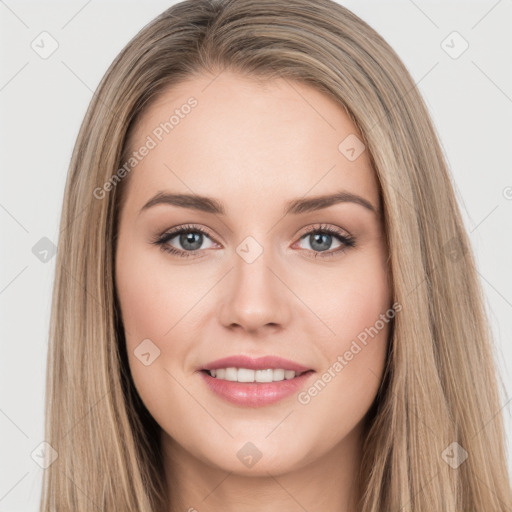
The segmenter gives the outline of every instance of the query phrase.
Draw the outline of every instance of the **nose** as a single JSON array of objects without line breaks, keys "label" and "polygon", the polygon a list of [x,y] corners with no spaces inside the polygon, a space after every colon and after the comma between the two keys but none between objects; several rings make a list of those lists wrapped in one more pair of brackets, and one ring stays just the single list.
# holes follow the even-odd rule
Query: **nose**
[{"label": "nose", "polygon": [[270,261],[270,254],[265,251],[254,261],[250,263],[235,254],[234,267],[225,278],[224,291],[220,299],[218,310],[218,317],[223,326],[233,329],[238,327],[248,332],[253,332],[283,328],[290,321],[293,295],[284,283],[286,281],[280,268],[276,266],[275,262]]}]

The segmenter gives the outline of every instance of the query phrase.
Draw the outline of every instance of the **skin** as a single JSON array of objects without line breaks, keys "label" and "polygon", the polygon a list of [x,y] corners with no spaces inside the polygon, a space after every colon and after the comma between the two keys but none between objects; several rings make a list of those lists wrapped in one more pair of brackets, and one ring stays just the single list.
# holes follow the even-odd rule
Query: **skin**
[{"label": "skin", "polygon": [[[294,511],[355,510],[357,474],[360,465],[364,418],[378,391],[385,363],[389,329],[388,322],[307,405],[299,402],[296,394],[264,407],[236,406],[217,396],[207,387],[197,369],[218,358],[239,354],[253,356],[278,355],[316,370],[308,388],[349,349],[353,340],[391,307],[391,290],[378,184],[367,150],[351,162],[337,148],[349,134],[361,135],[337,102],[310,86],[280,79],[266,83],[224,70],[214,81],[210,75],[198,75],[170,88],[143,113],[129,142],[133,151],[141,147],[155,128],[193,95],[199,103],[132,169],[121,211],[116,259],[116,285],[121,307],[132,377],[142,400],[159,425],[171,511]],[[184,259],[166,252],[151,241],[168,230],[191,223],[209,231],[196,254]],[[376,208],[376,213],[353,202],[342,202],[314,212],[283,215],[284,205],[291,200],[344,190],[365,198]],[[140,211],[144,204],[160,191],[205,195],[223,203],[226,213],[219,215],[163,203]],[[355,238],[357,244],[328,258],[321,256],[345,245],[334,236],[322,252],[305,230],[325,224]],[[235,250],[248,235],[256,239],[264,252],[250,265]],[[160,355],[146,367],[133,352],[147,338],[160,350]],[[253,467],[245,467],[236,454],[249,441],[263,454]],[[185,252],[178,234],[168,244]]]}]

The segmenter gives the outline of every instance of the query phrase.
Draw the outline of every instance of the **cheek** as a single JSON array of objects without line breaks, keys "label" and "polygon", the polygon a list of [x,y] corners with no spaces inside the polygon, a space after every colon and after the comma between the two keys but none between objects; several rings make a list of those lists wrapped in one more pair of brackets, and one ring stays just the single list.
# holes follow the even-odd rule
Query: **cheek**
[{"label": "cheek", "polygon": [[320,451],[328,450],[355,430],[363,421],[376,397],[381,382],[386,359],[389,329],[389,324],[363,343],[356,338],[336,343],[337,349],[330,349],[327,363],[310,382],[309,386],[299,392],[297,396],[298,417],[305,419],[300,423],[305,436],[315,440],[314,444]]},{"label": "cheek", "polygon": [[308,297],[308,303],[317,316],[330,329],[321,329],[325,333],[322,337],[333,350],[341,350],[345,344],[375,324],[381,314],[385,313],[391,305],[391,299],[392,295],[389,280],[388,271],[382,259],[382,251],[375,250],[364,253],[354,253],[337,267],[329,268],[325,273],[317,272],[315,276],[314,285],[308,279],[308,288],[301,291],[303,297]]},{"label": "cheek", "polygon": [[[160,253],[156,251],[136,250],[136,244],[126,240],[124,246],[133,246],[132,250],[123,252],[123,243],[119,242],[119,252],[116,258],[116,287],[121,309],[129,366],[134,384],[143,402],[151,414],[160,425],[165,425],[167,420],[166,411],[179,410],[182,397],[182,390],[177,382],[182,380],[180,375],[176,375],[171,361],[183,361],[186,356],[187,347],[185,343],[170,343],[173,339],[179,337],[181,324],[174,327],[185,314],[182,293],[179,289],[180,283],[177,283],[177,289],[172,285],[176,284],[169,272],[165,273],[152,253]],[[178,381],[174,380],[171,375],[175,375]]]},{"label": "cheek", "polygon": [[[116,260],[116,283],[123,319],[123,324],[127,333],[127,341],[132,342],[146,338],[163,339],[186,314],[199,299],[202,291],[201,284],[201,277],[196,273],[185,272],[177,265],[175,269],[167,262],[164,254],[156,247],[141,247],[141,240],[131,240],[127,235],[125,241],[120,240],[118,254]],[[129,251],[123,247],[132,247]]]},{"label": "cheek", "polygon": [[319,424],[331,424],[331,428],[326,431],[325,443],[333,442],[340,432],[349,432],[365,415],[372,403],[379,388],[386,359],[389,332],[395,313],[391,308],[391,291],[386,268],[378,251],[363,257],[354,258],[351,264],[341,265],[336,273],[330,272],[323,283],[320,275],[314,293],[310,291],[309,297],[317,314],[331,330],[323,329],[326,333],[316,339],[324,356],[325,364],[309,387],[302,391],[297,398],[303,413],[319,419]]},{"label": "cheek", "polygon": [[171,316],[165,315],[165,311],[172,311],[172,300],[173,294],[169,293],[164,300],[159,296],[158,283],[158,277],[156,271],[144,265],[130,265],[130,261],[124,261],[117,272],[117,288],[123,319],[123,323],[129,343],[146,338],[157,338],[170,327]]}]

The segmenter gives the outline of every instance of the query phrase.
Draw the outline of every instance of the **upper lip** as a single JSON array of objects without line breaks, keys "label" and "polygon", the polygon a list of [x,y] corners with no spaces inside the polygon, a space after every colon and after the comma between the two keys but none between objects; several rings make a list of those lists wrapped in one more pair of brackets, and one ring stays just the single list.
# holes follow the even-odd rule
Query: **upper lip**
[{"label": "upper lip", "polygon": [[243,355],[235,355],[216,360],[209,363],[202,369],[207,370],[211,370],[231,367],[253,369],[255,370],[262,369],[277,369],[292,370],[296,372],[304,372],[311,369],[293,361],[279,357],[270,355],[257,358],[254,358]]}]

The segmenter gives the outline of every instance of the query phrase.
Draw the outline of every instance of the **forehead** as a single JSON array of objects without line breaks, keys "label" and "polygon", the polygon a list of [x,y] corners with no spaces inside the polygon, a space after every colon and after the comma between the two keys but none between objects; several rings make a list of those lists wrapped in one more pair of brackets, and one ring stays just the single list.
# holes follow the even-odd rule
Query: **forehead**
[{"label": "forehead", "polygon": [[[304,196],[310,191],[314,194],[331,193],[340,188],[363,195],[375,205],[379,203],[377,182],[367,151],[363,150],[362,136],[341,105],[332,98],[309,85],[285,79],[262,81],[225,71],[216,77],[209,75],[199,75],[166,89],[140,117],[130,140],[130,151],[139,151],[143,146],[150,147],[131,172],[128,196],[139,204],[150,195],[165,189],[225,198],[228,203],[239,198],[246,206],[261,206],[261,199],[272,197],[275,201]],[[355,148],[357,158],[353,158],[354,152],[346,154],[347,145]]]}]

